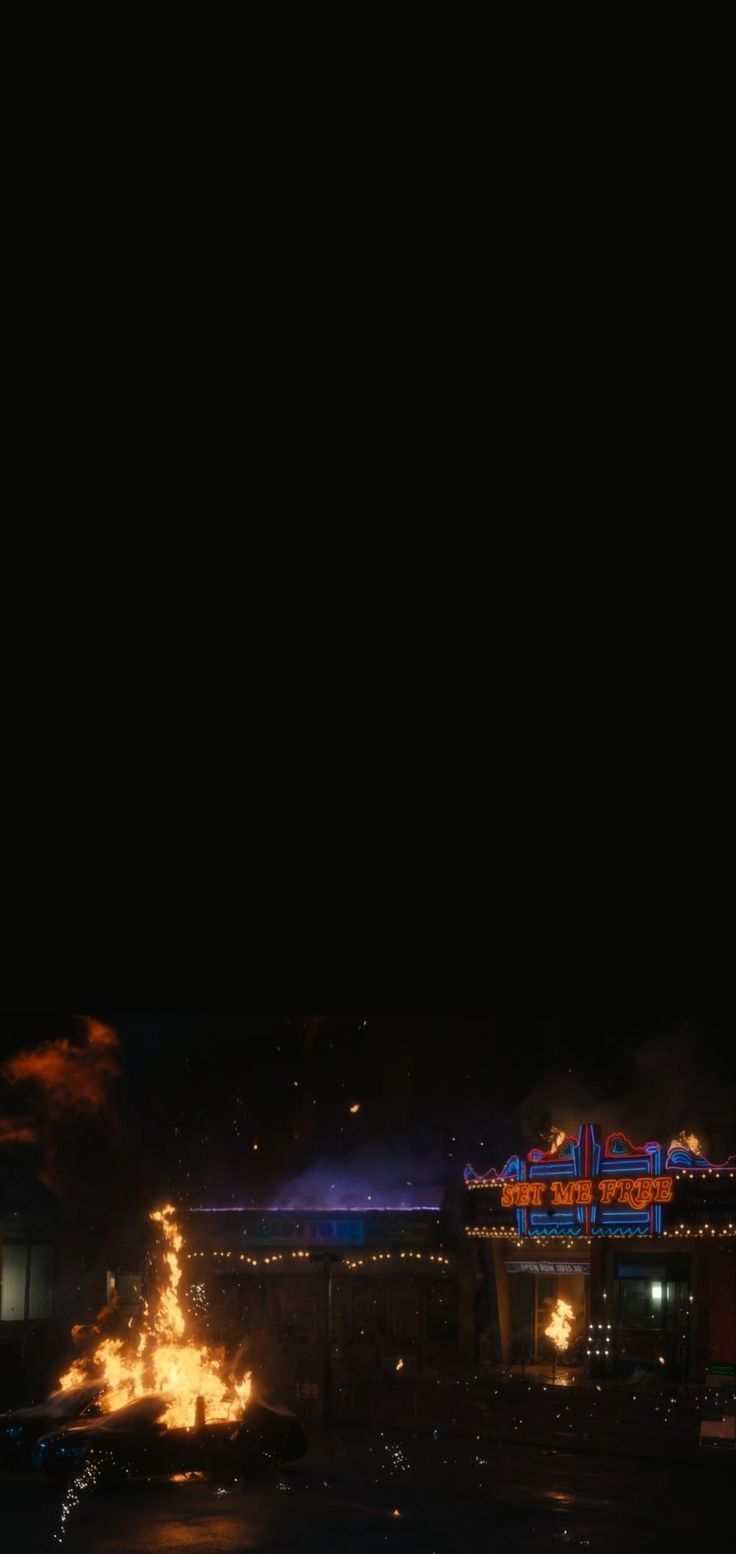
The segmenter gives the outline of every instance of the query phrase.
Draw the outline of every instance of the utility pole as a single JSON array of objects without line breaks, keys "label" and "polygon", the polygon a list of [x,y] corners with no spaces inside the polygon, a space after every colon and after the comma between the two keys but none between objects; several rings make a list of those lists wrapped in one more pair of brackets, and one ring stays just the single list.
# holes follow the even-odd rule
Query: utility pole
[{"label": "utility pole", "polygon": [[332,1310],[332,1264],[341,1260],[338,1254],[326,1252],[324,1254],[310,1253],[310,1261],[322,1262],[323,1278],[323,1367],[322,1390],[322,1421],[325,1426],[332,1424],[332,1377],[331,1354]]},{"label": "utility pole", "polygon": [[323,1299],[324,1321],[324,1367],[323,1390],[323,1422],[327,1427],[332,1421],[332,1378],[331,1355],[332,1301],[332,1259],[329,1253],[325,1253],[323,1261]]}]

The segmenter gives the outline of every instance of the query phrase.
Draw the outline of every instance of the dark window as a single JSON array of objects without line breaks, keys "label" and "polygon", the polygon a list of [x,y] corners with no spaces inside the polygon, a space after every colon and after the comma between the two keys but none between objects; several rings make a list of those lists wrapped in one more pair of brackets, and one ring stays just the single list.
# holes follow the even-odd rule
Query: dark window
[{"label": "dark window", "polygon": [[445,1285],[430,1287],[427,1292],[426,1321],[427,1338],[432,1341],[457,1339],[457,1318],[455,1298],[453,1290]]},{"label": "dark window", "polygon": [[50,1317],[52,1309],[52,1250],[48,1243],[5,1242],[2,1252],[0,1299],[0,1321],[38,1320]]},{"label": "dark window", "polygon": [[[653,1286],[653,1281],[646,1279],[629,1279],[621,1280],[621,1306],[620,1317],[622,1328],[640,1330],[644,1329],[655,1330],[661,1328],[661,1298],[662,1284]],[[652,1287],[658,1288],[660,1294],[659,1304],[652,1298]]]},{"label": "dark window", "polygon": [[384,1337],[385,1329],[385,1306],[383,1288],[371,1281],[361,1285],[356,1284],[353,1290],[352,1323],[352,1338],[362,1338],[375,1340]]},{"label": "dark window", "polygon": [[391,1342],[418,1342],[422,1337],[422,1308],[423,1294],[421,1281],[404,1277],[388,1284],[388,1301],[387,1334]]},{"label": "dark window", "polygon": [[667,1278],[667,1266],[664,1260],[660,1266],[643,1264],[629,1265],[636,1268],[636,1277],[624,1276],[628,1265],[621,1263],[618,1268],[619,1278],[619,1322],[623,1329],[656,1332],[679,1329],[686,1320],[689,1297],[689,1285],[686,1279]]}]

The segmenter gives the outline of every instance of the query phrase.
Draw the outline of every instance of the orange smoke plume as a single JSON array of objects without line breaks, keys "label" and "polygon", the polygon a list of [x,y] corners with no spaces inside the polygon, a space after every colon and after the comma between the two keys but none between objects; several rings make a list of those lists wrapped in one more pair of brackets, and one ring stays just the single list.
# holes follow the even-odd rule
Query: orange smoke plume
[{"label": "orange smoke plume", "polygon": [[113,1086],[119,1072],[117,1034],[109,1027],[94,1018],[83,1017],[83,1040],[74,1042],[65,1037],[47,1041],[38,1048],[18,1053],[0,1068],[0,1078],[10,1085],[25,1087],[25,1107],[22,1115],[0,1117],[0,1145],[38,1143],[40,1152],[39,1179],[56,1192],[60,1192],[73,1181],[60,1165],[59,1142],[66,1124],[93,1121],[103,1113],[108,1114]]},{"label": "orange smoke plume", "polygon": [[21,1052],[7,1062],[0,1071],[2,1077],[11,1083],[31,1082],[41,1087],[47,1108],[56,1116],[79,1110],[94,1112],[106,1105],[113,1083],[119,1071],[117,1058],[118,1038],[114,1031],[99,1021],[84,1017],[85,1036],[81,1045],[72,1044],[66,1037],[52,1040],[32,1051]]},{"label": "orange smoke plume", "polygon": [[18,1143],[35,1143],[37,1135],[36,1131],[31,1125],[19,1121],[11,1117],[0,1117],[0,1146]]}]

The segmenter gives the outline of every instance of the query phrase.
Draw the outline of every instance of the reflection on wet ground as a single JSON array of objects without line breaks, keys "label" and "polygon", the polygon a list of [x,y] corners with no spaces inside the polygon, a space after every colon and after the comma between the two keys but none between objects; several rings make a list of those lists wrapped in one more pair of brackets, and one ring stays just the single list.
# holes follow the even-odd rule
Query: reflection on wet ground
[{"label": "reflection on wet ground", "polygon": [[673,1539],[712,1554],[731,1554],[735,1500],[732,1455],[693,1450],[692,1462],[658,1462],[504,1446],[478,1438],[355,1430],[316,1439],[308,1456],[263,1482],[198,1480],[133,1482],[105,1488],[95,1484],[78,1496],[61,1523],[63,1495],[59,1485],[29,1476],[0,1475],[0,1547],[9,1554],[36,1554],[62,1548],[73,1554],[313,1554],[415,1554],[467,1554],[492,1548],[495,1554],[544,1554],[559,1549],[587,1549],[599,1554],[646,1554]]}]

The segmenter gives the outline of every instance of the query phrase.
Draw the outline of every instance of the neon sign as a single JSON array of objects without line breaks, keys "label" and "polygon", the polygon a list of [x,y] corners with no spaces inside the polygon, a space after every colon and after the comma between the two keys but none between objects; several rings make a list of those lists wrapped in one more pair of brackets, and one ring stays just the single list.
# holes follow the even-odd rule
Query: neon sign
[{"label": "neon sign", "polygon": [[616,1203],[637,1209],[647,1207],[655,1203],[671,1203],[674,1197],[673,1180],[669,1177],[614,1177],[605,1180],[581,1179],[566,1181],[554,1179],[547,1183],[538,1181],[504,1182],[501,1192],[501,1206],[505,1208],[514,1207],[543,1207],[548,1196],[550,1208],[572,1205],[591,1205],[598,1202],[605,1206]]},{"label": "neon sign", "polygon": [[674,1202],[674,1180],[664,1173],[666,1152],[657,1141],[635,1146],[624,1133],[611,1133],[602,1145],[597,1124],[581,1124],[576,1137],[567,1134],[554,1150],[530,1149],[526,1161],[517,1155],[510,1157],[500,1174],[490,1170],[483,1178],[467,1166],[464,1177],[469,1187],[500,1187],[500,1208],[514,1208],[518,1236],[561,1236],[649,1235],[662,1233],[662,1205]]},{"label": "neon sign", "polygon": [[616,1202],[636,1209],[648,1207],[653,1204],[670,1203],[674,1200],[674,1185],[672,1177],[660,1177],[616,1178],[601,1181],[597,1183],[601,1204],[606,1205]]}]

